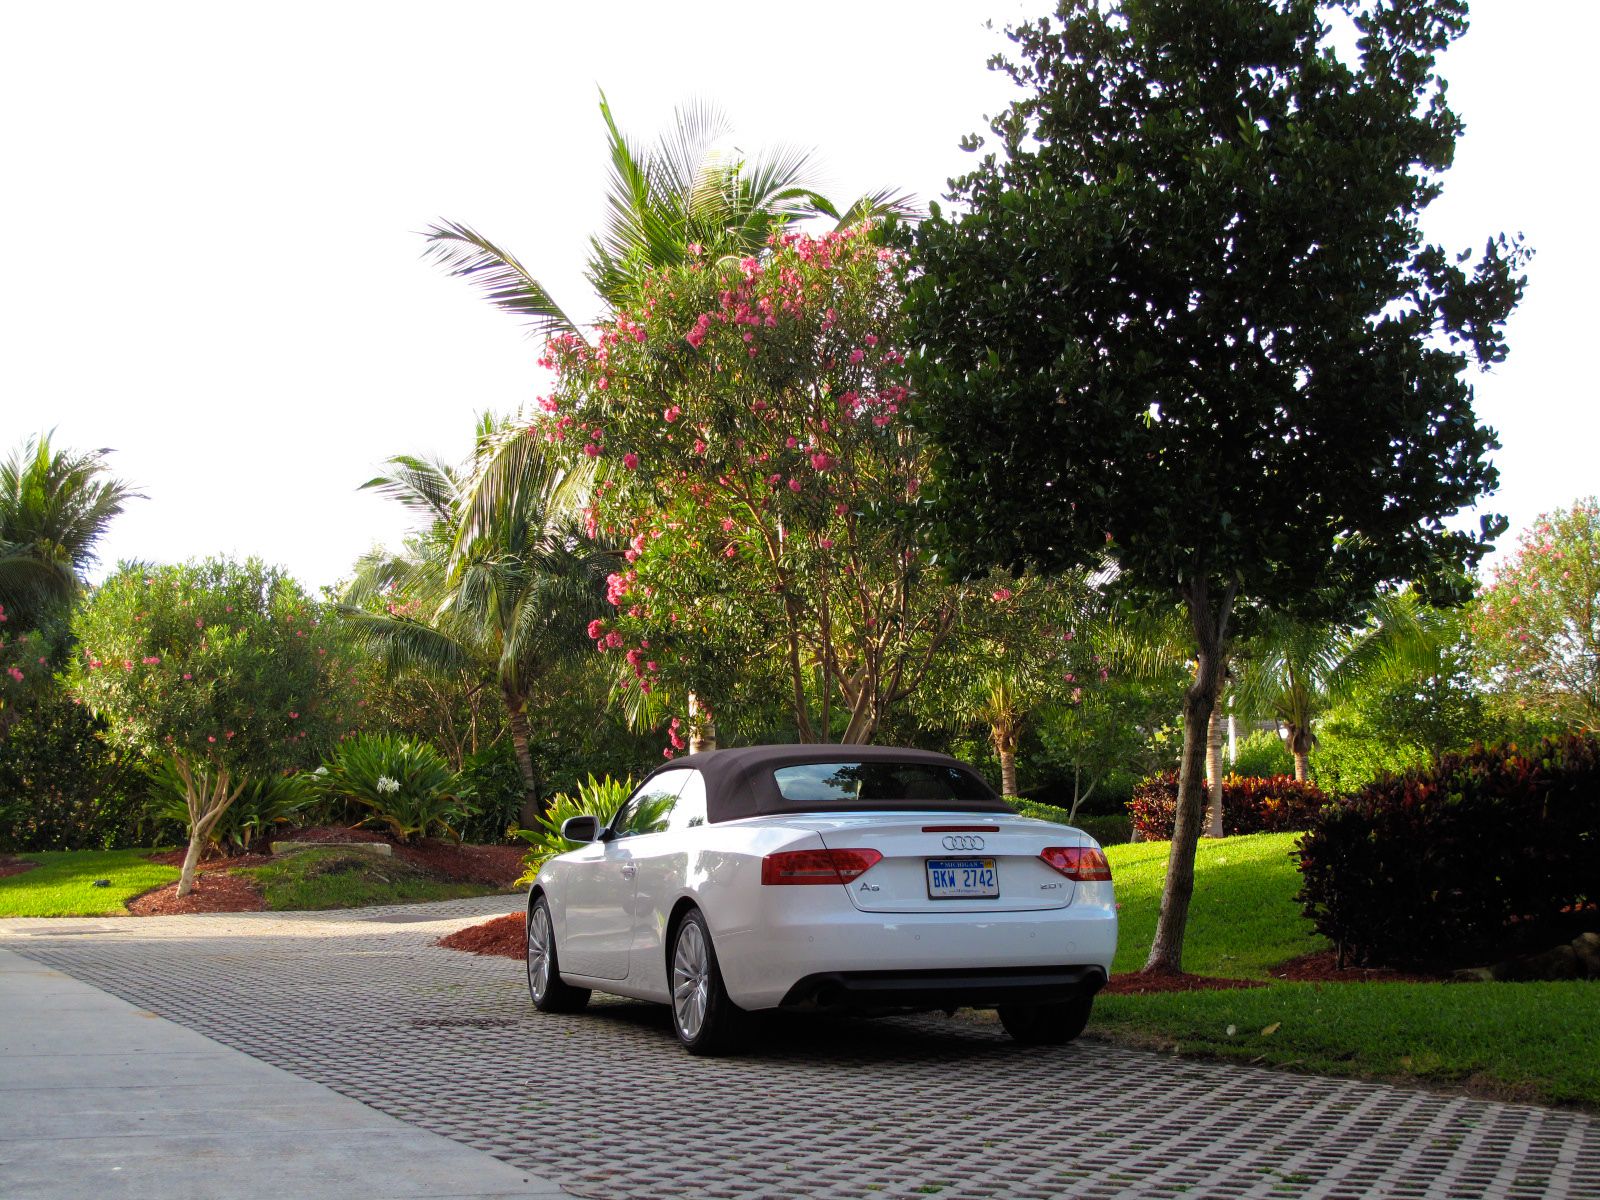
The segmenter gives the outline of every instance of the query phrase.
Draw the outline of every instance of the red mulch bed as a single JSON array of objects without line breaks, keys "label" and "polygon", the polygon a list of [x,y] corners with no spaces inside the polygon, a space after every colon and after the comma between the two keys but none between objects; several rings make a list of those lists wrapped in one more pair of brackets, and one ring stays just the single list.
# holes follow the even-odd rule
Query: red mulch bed
[{"label": "red mulch bed", "polygon": [[20,874],[40,865],[31,861],[26,861],[8,856],[0,855],[0,878]]},{"label": "red mulch bed", "polygon": [[485,845],[461,845],[429,839],[412,845],[396,845],[394,852],[397,856],[419,867],[455,880],[499,887],[510,887],[523,872],[524,848],[517,846]]},{"label": "red mulch bed", "polygon": [[525,917],[524,913],[514,913],[465,928],[438,940],[436,944],[443,947],[481,955],[500,956],[520,960],[526,959],[526,940]]},{"label": "red mulch bed", "polygon": [[[237,867],[251,867],[265,864],[273,860],[267,855],[247,854],[216,858],[202,859],[196,868],[200,873]],[[175,850],[149,855],[149,861],[162,865],[181,867],[186,855],[186,848],[180,848]]]},{"label": "red mulch bed", "polygon": [[242,876],[235,876],[221,870],[203,870],[197,878],[194,889],[180,901],[176,895],[178,884],[174,883],[134,898],[127,903],[129,914],[136,916],[156,916],[199,913],[263,911],[264,903],[260,894],[253,885]]},{"label": "red mulch bed", "polygon": [[1451,975],[1408,972],[1383,968],[1370,968],[1347,965],[1342,969],[1337,967],[1337,953],[1333,950],[1325,950],[1290,960],[1270,969],[1270,973],[1277,979],[1299,982],[1340,983],[1367,982],[1451,982]]},{"label": "red mulch bed", "polygon": [[[474,846],[427,839],[412,845],[401,845],[390,835],[366,829],[323,826],[297,830],[276,836],[272,840],[323,843],[358,842],[391,844],[397,858],[445,879],[508,888],[522,873],[523,848],[516,846]],[[195,890],[181,902],[177,900],[175,883],[134,898],[127,906],[132,915],[164,915],[205,912],[261,911],[264,906],[260,894],[245,878],[228,875],[229,868],[258,866],[274,861],[269,854],[246,854],[201,861]],[[180,867],[187,852],[183,848],[149,856],[152,862]],[[521,924],[523,917],[518,913],[515,957],[523,957]]]}]

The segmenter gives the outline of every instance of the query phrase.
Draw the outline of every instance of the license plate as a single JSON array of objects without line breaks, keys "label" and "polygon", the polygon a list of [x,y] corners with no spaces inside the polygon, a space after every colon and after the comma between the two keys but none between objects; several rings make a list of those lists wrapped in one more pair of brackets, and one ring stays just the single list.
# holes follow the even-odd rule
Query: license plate
[{"label": "license plate", "polygon": [[974,858],[970,859],[926,859],[927,885],[929,899],[998,897],[999,893],[997,866],[995,858]]}]

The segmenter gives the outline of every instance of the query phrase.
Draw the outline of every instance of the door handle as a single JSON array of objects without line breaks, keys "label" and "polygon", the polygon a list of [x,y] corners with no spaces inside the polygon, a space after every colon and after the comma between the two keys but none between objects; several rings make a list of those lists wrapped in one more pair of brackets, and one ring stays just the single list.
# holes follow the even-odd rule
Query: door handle
[{"label": "door handle", "polygon": [[637,869],[635,865],[624,865],[621,869],[621,874],[624,879],[630,879],[634,878]]}]

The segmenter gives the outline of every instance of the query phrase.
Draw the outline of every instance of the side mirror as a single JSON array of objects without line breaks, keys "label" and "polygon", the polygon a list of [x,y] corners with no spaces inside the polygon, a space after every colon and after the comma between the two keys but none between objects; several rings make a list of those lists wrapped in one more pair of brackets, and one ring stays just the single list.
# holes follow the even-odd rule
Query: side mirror
[{"label": "side mirror", "polygon": [[597,817],[586,814],[568,818],[561,827],[561,836],[569,841],[581,843],[593,842],[599,839],[600,823]]}]

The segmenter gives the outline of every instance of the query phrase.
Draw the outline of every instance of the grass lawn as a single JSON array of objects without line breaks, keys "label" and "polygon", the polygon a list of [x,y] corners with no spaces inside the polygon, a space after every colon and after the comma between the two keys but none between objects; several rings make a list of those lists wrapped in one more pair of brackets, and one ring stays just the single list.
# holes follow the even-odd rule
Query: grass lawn
[{"label": "grass lawn", "polygon": [[[1290,855],[1299,834],[1255,834],[1200,842],[1196,858],[1196,883],[1185,940],[1184,969],[1192,973],[1237,978],[1267,978],[1267,967],[1328,946],[1301,915],[1293,898],[1301,884],[1296,862]],[[1143,966],[1154,936],[1170,844],[1166,842],[1143,842],[1106,847],[1120,909],[1118,953],[1113,965],[1114,973],[1137,971]]]},{"label": "grass lawn", "polygon": [[507,890],[478,884],[441,881],[399,859],[332,847],[299,851],[264,866],[237,870],[233,873],[252,879],[261,889],[267,909],[277,911],[324,909],[424,902],[494,894]]},{"label": "grass lawn", "polygon": [[[180,872],[174,867],[157,865],[147,861],[148,848],[111,851],[67,851],[26,853],[17,857],[42,864],[24,873],[0,878],[0,917],[41,917],[125,915],[125,902],[142,893],[177,880]],[[110,887],[93,887],[94,880],[109,879]]]},{"label": "grass lawn", "polygon": [[[1118,1040],[1175,1048],[1181,1053],[1245,1060],[1335,1074],[1461,1084],[1513,1099],[1600,1106],[1600,983],[1272,983],[1264,988],[1097,997],[1091,1030]],[[1197,855],[1196,889],[1186,938],[1184,968],[1198,974],[1266,980],[1273,964],[1326,947],[1292,900],[1300,881],[1290,852],[1298,834],[1268,834],[1201,842]],[[1107,847],[1122,911],[1115,973],[1137,971],[1146,957],[1154,932],[1169,845],[1163,842]]]}]

